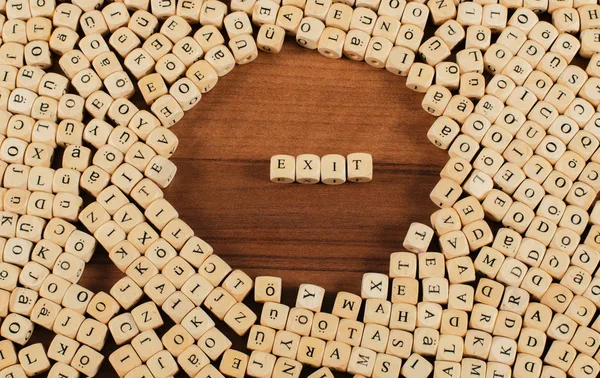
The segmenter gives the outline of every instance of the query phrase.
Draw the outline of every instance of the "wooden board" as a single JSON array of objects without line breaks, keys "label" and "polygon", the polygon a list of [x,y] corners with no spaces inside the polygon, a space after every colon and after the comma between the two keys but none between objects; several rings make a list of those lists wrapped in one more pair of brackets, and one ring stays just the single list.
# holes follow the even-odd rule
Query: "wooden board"
[{"label": "wooden board", "polygon": [[[185,221],[233,267],[242,269],[252,276],[265,275],[281,276],[284,281],[284,303],[294,305],[298,284],[313,283],[324,287],[328,295],[325,310],[330,311],[336,291],[359,293],[362,274],[366,272],[387,272],[390,252],[401,250],[403,238],[411,221],[429,222],[429,216],[436,209],[428,197],[447,158],[446,152],[437,149],[426,138],[427,131],[434,119],[420,108],[422,96],[405,88],[405,79],[348,59],[331,60],[288,41],[279,55],[261,54],[254,63],[237,67],[220,81],[173,130],[181,141],[174,158],[179,171],[165,194]],[[269,182],[269,158],[276,154],[347,154],[353,152],[369,152],[374,158],[374,181],[367,184],[348,183],[335,187],[323,185],[277,184]],[[122,276],[103,252],[98,252],[85,272],[82,283],[94,291],[109,290],[113,282]],[[116,377],[107,361],[99,377]]]}]

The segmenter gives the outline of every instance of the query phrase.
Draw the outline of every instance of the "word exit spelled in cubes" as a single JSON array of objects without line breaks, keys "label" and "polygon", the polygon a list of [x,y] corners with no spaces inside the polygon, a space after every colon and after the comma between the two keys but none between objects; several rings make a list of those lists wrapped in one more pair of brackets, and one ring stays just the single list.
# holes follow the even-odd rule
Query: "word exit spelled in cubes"
[{"label": "word exit spelled in cubes", "polygon": [[279,183],[290,183],[297,182],[303,184],[315,184],[319,182],[329,185],[337,185],[345,183],[347,181],[360,183],[371,182],[373,174],[373,163],[372,156],[367,153],[351,153],[346,157],[336,154],[331,154],[321,157],[311,154],[303,154],[296,157],[288,155],[276,155],[271,157],[270,174],[270,178],[272,182]]}]

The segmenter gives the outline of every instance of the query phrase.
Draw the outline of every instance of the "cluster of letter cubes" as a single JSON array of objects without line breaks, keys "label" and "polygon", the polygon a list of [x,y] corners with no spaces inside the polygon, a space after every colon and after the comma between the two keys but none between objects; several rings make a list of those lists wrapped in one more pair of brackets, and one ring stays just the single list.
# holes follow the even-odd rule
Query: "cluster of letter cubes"
[{"label": "cluster of letter cubes", "polygon": [[272,156],[270,166],[270,178],[272,182],[279,183],[290,183],[297,182],[303,184],[315,184],[319,182],[329,185],[337,185],[345,183],[346,181],[360,183],[371,182],[373,174],[373,165],[372,156],[367,153],[351,153],[346,157],[336,154],[331,154],[321,157],[311,154],[303,154],[296,157],[288,155],[278,155]]}]

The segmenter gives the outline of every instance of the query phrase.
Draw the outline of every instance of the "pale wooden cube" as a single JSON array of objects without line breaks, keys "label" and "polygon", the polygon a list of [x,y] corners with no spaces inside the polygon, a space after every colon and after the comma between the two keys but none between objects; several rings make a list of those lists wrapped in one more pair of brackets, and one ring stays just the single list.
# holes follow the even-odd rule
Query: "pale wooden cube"
[{"label": "pale wooden cube", "polygon": [[169,186],[176,173],[177,169],[173,162],[162,156],[158,155],[151,159],[144,173],[147,177],[155,182],[159,187],[163,189]]},{"label": "pale wooden cube", "polygon": [[232,344],[230,340],[224,335],[219,331],[217,327],[214,327],[202,335],[198,342],[198,344],[202,350],[210,359],[214,361],[220,357],[225,351],[231,348]]},{"label": "pale wooden cube", "polygon": [[245,376],[247,366],[248,366],[249,359],[248,355],[238,351],[231,349],[224,352],[219,368],[219,371],[225,375],[231,377],[237,378],[241,378]]},{"label": "pale wooden cube", "polygon": [[136,285],[134,281],[129,277],[124,277],[113,285],[110,291],[111,296],[126,310],[128,310],[134,306],[140,300],[143,295],[142,289]]},{"label": "pale wooden cube", "polygon": [[8,107],[8,111],[14,114],[20,114],[30,116],[32,111],[33,105],[38,96],[35,92],[29,90],[24,88],[17,88],[11,92],[9,99]]},{"label": "pale wooden cube", "polygon": [[136,11],[132,14],[128,24],[127,28],[132,31],[143,40],[147,39],[154,33],[158,26],[159,22],[157,18],[153,14],[141,9]]},{"label": "pale wooden cube", "polygon": [[389,279],[386,275],[377,273],[365,273],[362,278],[361,291],[361,297],[364,299],[370,298],[383,299],[387,299],[388,293],[389,283]]},{"label": "pale wooden cube", "polygon": [[9,312],[18,314],[30,317],[34,306],[38,298],[37,292],[33,290],[25,288],[16,288],[11,294],[9,301]]},{"label": "pale wooden cube", "polygon": [[[393,279],[391,291],[392,293],[391,299],[392,303],[404,303],[416,305],[418,301],[419,285],[417,279],[406,277],[398,277]],[[367,302],[367,306],[372,308],[369,314],[369,322],[373,322],[375,320],[381,324],[386,325],[390,321],[389,317],[381,319],[382,315],[389,315],[384,313],[380,315],[376,312],[385,312],[379,310],[385,308],[379,303],[375,303],[371,300]],[[373,309],[374,304],[378,308]],[[367,321],[367,317],[365,316],[365,321]]]},{"label": "pale wooden cube", "polygon": [[182,352],[177,359],[177,361],[183,371],[190,376],[194,376],[200,372],[205,366],[209,366],[210,360],[202,351],[197,345],[191,345]]},{"label": "pale wooden cube", "polygon": [[146,208],[155,200],[163,197],[163,193],[161,189],[152,181],[148,179],[144,178],[135,185],[130,194],[136,203],[138,203],[142,208]]},{"label": "pale wooden cube", "polygon": [[218,75],[215,69],[205,60],[200,60],[194,64],[187,70],[186,75],[199,89],[201,93],[205,93],[211,90],[216,84],[218,80]]},{"label": "pale wooden cube", "polygon": [[325,21],[327,27],[334,27],[348,33],[353,16],[353,9],[349,5],[341,3],[333,3],[329,9]]},{"label": "pale wooden cube", "polygon": [[286,34],[295,36],[297,34],[300,25],[303,20],[303,10],[295,6],[289,5],[284,5],[278,10],[278,15],[276,21],[276,25],[282,27],[286,32]]},{"label": "pale wooden cube", "polygon": [[108,327],[104,324],[96,320],[92,319],[86,319],[82,324],[79,329],[76,338],[77,341],[89,346],[98,351],[102,350],[105,344],[107,338],[108,332]]},{"label": "pale wooden cube", "polygon": [[14,345],[11,341],[7,340],[2,340],[0,343],[0,349],[2,352],[3,357],[0,366],[0,370],[18,363],[17,352]]},{"label": "pale wooden cube", "polygon": [[[160,97],[152,104],[151,109],[152,112],[161,123],[167,128],[171,127],[181,120],[183,118],[184,112],[183,108],[179,104],[175,98],[171,94],[167,94]],[[150,139],[150,135],[148,138]]]},{"label": "pale wooden cube", "polygon": [[317,49],[320,38],[325,28],[323,21],[313,17],[306,17],[302,19],[296,34],[296,39],[297,43],[306,48],[311,49]]},{"label": "pale wooden cube", "polygon": [[162,76],[158,73],[154,73],[145,76],[138,81],[138,86],[143,97],[147,104],[150,105],[159,98],[164,95],[168,93],[168,88]]},{"label": "pale wooden cube", "polygon": [[242,11],[250,15],[252,14],[253,8],[255,4],[256,0],[235,0],[231,2],[230,7],[232,12],[238,11]]},{"label": "pale wooden cube", "polygon": [[295,168],[296,170],[295,175],[295,180],[300,183],[305,184],[314,184],[320,182],[320,158],[316,155],[306,154],[296,156]]},{"label": "pale wooden cube", "polygon": [[34,324],[27,318],[21,315],[14,313],[10,313],[4,320],[0,329],[0,334],[4,339],[9,340],[18,345],[24,346],[30,339],[34,329]]},{"label": "pale wooden cube", "polygon": [[431,85],[432,85],[435,73],[435,69],[427,64],[421,63],[414,63],[410,68],[407,77],[406,82],[406,86],[410,89],[417,92],[425,93]]},{"label": "pale wooden cube", "polygon": [[[39,291],[44,281],[50,273],[49,269],[41,264],[34,261],[29,261],[23,268],[20,274],[19,279],[19,283],[25,287],[34,290]],[[34,250],[32,254],[40,253]],[[38,301],[35,306],[41,306]]]},{"label": "pale wooden cube", "polygon": [[382,37],[373,37],[369,42],[365,55],[365,61],[370,65],[377,68],[384,68],[393,47],[394,46],[392,42]]},{"label": "pale wooden cube", "polygon": [[142,48],[156,61],[157,61],[166,55],[169,54],[173,47],[173,43],[164,35],[160,33],[154,33],[143,43]]},{"label": "pale wooden cube", "polygon": [[169,53],[157,59],[155,67],[156,72],[160,74],[170,86],[172,84],[179,79],[185,72],[187,67],[183,63],[178,57],[171,53]]},{"label": "pale wooden cube", "polygon": [[338,332],[336,336],[336,341],[352,346],[359,346],[362,338],[363,331],[365,326],[363,323],[356,320],[345,319],[341,319],[338,328]]},{"label": "pale wooden cube", "polygon": [[324,289],[318,286],[310,284],[303,284],[299,286],[296,302],[296,307],[301,308],[307,309],[315,312],[319,312],[321,308],[324,297],[325,291]]},{"label": "pale wooden cube", "polygon": [[77,284],[73,284],[68,288],[62,301],[63,307],[70,309],[81,314],[85,313],[87,307],[93,296],[92,292]]},{"label": "pale wooden cube", "polygon": [[19,68],[11,65],[5,64],[0,64],[0,72],[2,75],[0,82],[0,88],[3,88],[2,95],[2,110],[6,110],[8,105],[8,98],[10,94],[10,91],[16,89],[16,81],[18,74]]},{"label": "pale wooden cube", "polygon": [[47,377],[50,378],[75,378],[79,377],[79,372],[74,368],[64,363],[59,362],[55,363],[49,371]]},{"label": "pale wooden cube", "polygon": [[569,374],[574,376],[578,374],[585,377],[591,377],[600,373],[600,365],[597,360],[587,355],[583,354],[579,354],[575,359],[568,372]]},{"label": "pale wooden cube", "polygon": [[353,294],[345,292],[339,292],[336,296],[336,298],[332,312],[332,314],[344,319],[357,320],[358,314],[362,300],[358,295]]},{"label": "pale wooden cube", "polygon": [[155,303],[160,306],[162,306],[168,297],[177,291],[175,287],[165,276],[161,274],[157,274],[148,280],[148,281],[144,287],[144,293]]},{"label": "pale wooden cube", "polygon": [[2,21],[2,37],[5,42],[14,42],[19,43],[24,45],[28,43],[28,38],[26,34],[26,27],[27,29],[26,21],[22,20],[14,19],[8,19],[8,21],[4,15]]},{"label": "pale wooden cube", "polygon": [[433,365],[426,359],[417,353],[412,353],[404,363],[401,370],[401,374],[406,377],[425,378],[429,376],[433,371]]},{"label": "pale wooden cube", "polygon": [[45,298],[51,300],[56,303],[61,303],[65,293],[68,288],[71,284],[68,280],[53,274],[49,274],[44,281],[39,291],[40,297]]},{"label": "pale wooden cube", "polygon": [[445,0],[436,4],[432,3],[428,3],[427,5],[429,8],[434,25],[439,25],[443,24],[447,20],[456,18],[457,12],[456,6],[453,1]]},{"label": "pale wooden cube", "polygon": [[[306,336],[310,335],[314,318],[314,313],[310,310],[298,307],[295,307],[290,309],[285,331],[278,331],[276,335],[273,347],[273,353],[279,356],[289,357],[296,356],[300,336]],[[290,338],[292,342],[287,342]],[[285,343],[280,342],[285,340]]]},{"label": "pale wooden cube", "polygon": [[272,182],[283,183],[291,183],[295,181],[296,162],[293,156],[285,155],[274,155],[271,159],[271,175],[270,179]]},{"label": "pale wooden cube", "polygon": [[155,61],[152,57],[147,51],[142,48],[135,48],[125,57],[124,64],[127,69],[132,73],[132,75],[139,79],[143,78],[145,76],[154,70]]},{"label": "pale wooden cube", "polygon": [[393,17],[389,16],[380,16],[375,19],[375,23],[373,27],[371,32],[373,36],[382,37],[387,39],[393,42],[395,41],[399,32],[401,25],[400,21]]},{"label": "pale wooden cube", "polygon": [[282,280],[278,277],[260,276],[255,278],[254,299],[257,303],[273,302],[280,302],[281,298],[282,284]]},{"label": "pale wooden cube", "polygon": [[388,71],[400,76],[407,76],[412,65],[415,59],[415,53],[407,48],[400,46],[394,46],[391,50],[386,63],[385,67]]},{"label": "pale wooden cube", "polygon": [[357,61],[361,61],[365,59],[367,49],[369,45],[370,36],[366,32],[359,30],[350,30],[346,36],[344,43],[343,50],[343,55],[353,60]]},{"label": "pale wooden cube", "polygon": [[24,55],[25,63],[28,65],[41,68],[46,69],[50,68],[52,64],[52,60],[49,45],[47,41],[33,41],[28,43],[25,47],[24,51]]},{"label": "pale wooden cube", "polygon": [[176,14],[191,23],[198,23],[199,21],[202,2],[201,0],[194,0],[184,3],[177,3]]},{"label": "pale wooden cube", "polygon": [[426,225],[419,223],[411,223],[411,224],[405,238],[403,242],[403,247],[410,251],[414,253],[419,253],[426,252],[433,237],[434,233],[433,229]]},{"label": "pale wooden cube", "polygon": [[253,325],[249,332],[247,345],[247,349],[254,351],[260,351],[266,353],[271,353],[275,338],[276,331],[272,329],[258,325]]},{"label": "pale wooden cube", "polygon": [[[362,7],[358,7],[351,14],[351,20],[349,25],[349,29],[361,30],[365,32],[370,34],[374,31],[375,25],[377,18],[377,14],[373,10],[366,8]],[[331,9],[330,7],[328,18],[330,19],[336,17],[335,13],[336,12],[332,13],[333,6]],[[339,20],[343,15],[338,15],[337,19]],[[342,8],[341,11],[346,8]]]},{"label": "pale wooden cube", "polygon": [[151,357],[157,353],[164,349],[161,340],[153,330],[148,330],[141,333],[132,339],[131,344],[130,344],[133,348],[142,361],[145,362]]},{"label": "pale wooden cube", "polygon": [[199,21],[201,25],[213,25],[219,29],[223,29],[223,24],[224,18],[227,13],[227,5],[219,1],[210,0],[203,3],[201,8]]},{"label": "pale wooden cube", "polygon": [[368,182],[372,181],[373,171],[373,167],[372,156],[367,153],[353,153],[346,156],[348,168],[347,166],[347,175],[348,181],[353,182]]},{"label": "pale wooden cube", "polygon": [[213,25],[205,25],[198,30],[194,35],[194,39],[198,42],[202,49],[205,53],[212,48],[216,46],[224,44],[225,40],[223,36],[217,27]]},{"label": "pale wooden cube", "polygon": [[45,96],[39,96],[33,102],[31,114],[32,118],[37,119],[41,121],[45,121],[56,122],[58,117],[57,118],[58,108],[58,100]]},{"label": "pale wooden cube", "polygon": [[90,315],[95,319],[104,324],[107,324],[109,320],[113,318],[120,310],[120,305],[113,297],[108,294],[104,292],[98,292],[92,299],[88,305],[86,312]]},{"label": "pale wooden cube", "polygon": [[241,301],[248,295],[250,291],[253,287],[253,281],[247,274],[240,270],[235,270],[226,278],[222,285],[236,300]]},{"label": "pale wooden cube", "polygon": [[188,67],[203,57],[204,53],[200,45],[194,38],[190,36],[186,36],[175,43],[173,48],[172,53],[176,56],[183,62],[186,67]]},{"label": "pale wooden cube", "polygon": [[133,316],[129,313],[125,313],[115,317],[108,322],[108,327],[113,338],[116,344],[120,346],[128,342],[140,333],[140,332],[134,320]]},{"label": "pale wooden cube", "polygon": [[179,324],[177,324],[171,328],[162,336],[161,340],[166,350],[170,352],[172,356],[177,358],[186,349],[194,344],[194,338]]},{"label": "pale wooden cube", "polygon": [[416,53],[421,45],[422,39],[424,35],[424,30],[417,26],[410,24],[403,24],[400,28],[397,37],[395,41],[395,45],[405,47],[411,50]]},{"label": "pale wooden cube", "polygon": [[276,54],[280,52],[283,46],[285,38],[285,30],[279,26],[265,23],[260,28],[257,36],[256,43],[258,48],[263,51]]},{"label": "pale wooden cube", "polygon": [[483,13],[483,8],[481,4],[475,2],[469,3],[462,3],[458,4],[456,20],[462,25],[464,26],[481,25]]},{"label": "pale wooden cube", "polygon": [[206,52],[205,59],[215,70],[219,77],[223,76],[230,72],[235,66],[235,59],[233,55],[229,49],[223,45],[219,45],[212,48]]},{"label": "pale wooden cube", "polygon": [[458,157],[454,157],[449,160],[440,173],[440,177],[445,178],[451,179],[459,184],[463,183],[466,178],[473,168],[471,164],[466,160],[462,158]]},{"label": "pale wooden cube", "polygon": [[102,81],[95,71],[90,68],[88,68],[81,71],[75,75],[71,82],[72,86],[78,92],[81,97],[86,98],[90,96],[93,93],[100,90],[103,85]]},{"label": "pale wooden cube", "polygon": [[238,335],[241,336],[245,335],[255,323],[257,319],[257,317],[255,313],[243,303],[237,303],[227,313],[224,318],[225,323]]},{"label": "pale wooden cube", "polygon": [[[450,100],[446,108],[442,114],[460,123],[464,124],[475,109],[475,107],[472,101],[464,96],[454,95]],[[477,141],[474,137],[473,140]]]},{"label": "pale wooden cube", "polygon": [[220,287],[217,287],[208,295],[204,302],[204,306],[214,314],[219,319],[223,320],[226,315],[233,306],[237,303],[235,299],[227,291]]},{"label": "pale wooden cube", "polygon": [[110,354],[108,359],[112,366],[120,377],[126,376],[129,372],[138,367],[142,365],[142,361],[135,351],[131,345],[126,345],[116,350]]},{"label": "pale wooden cube", "polygon": [[253,377],[270,376],[274,368],[276,361],[276,356],[260,351],[253,351],[250,356],[247,368],[247,375]]},{"label": "pale wooden cube", "polygon": [[463,27],[460,23],[455,20],[448,20],[443,24],[436,30],[435,35],[442,39],[446,44],[450,50],[454,49],[465,37],[466,33]]},{"label": "pale wooden cube", "polygon": [[135,88],[131,80],[128,75],[125,71],[119,71],[108,75],[104,81],[104,84],[109,94],[115,99],[120,98],[130,98],[135,92]]},{"label": "pale wooden cube", "polygon": [[429,65],[434,66],[449,57],[451,53],[450,48],[440,37],[434,36],[427,40],[420,46],[418,50],[419,54],[424,61]]},{"label": "pale wooden cube", "polygon": [[307,0],[304,9],[305,17],[311,17],[319,20],[325,22],[329,9],[332,5],[332,0],[326,0],[322,2],[315,0]]},{"label": "pale wooden cube", "polygon": [[421,105],[424,110],[430,114],[435,116],[439,116],[443,114],[452,96],[451,92],[447,88],[436,85],[432,85],[427,91],[424,97]]},{"label": "pale wooden cube", "polygon": [[82,345],[76,353],[70,365],[80,372],[90,377],[94,377],[98,372],[105,357],[100,353],[85,345]]},{"label": "pale wooden cube", "polygon": [[26,347],[20,350],[18,354],[19,363],[27,375],[28,376],[32,376],[41,374],[49,370],[51,366],[51,364],[47,356],[44,347],[41,343],[37,343]]},{"label": "pale wooden cube", "polygon": [[341,58],[346,37],[346,33],[339,29],[332,27],[326,27],[323,31],[319,40],[317,50],[323,55],[329,58],[336,59]]},{"label": "pale wooden cube", "polygon": [[[59,125],[56,141],[59,146],[73,140],[78,141],[84,136],[79,134],[79,133],[83,134],[83,130],[76,130],[79,128],[83,129],[84,125],[80,123],[83,119],[83,112],[85,104],[85,100],[83,97],[73,94],[66,94],[60,98],[58,109],[58,118],[63,120]],[[75,130],[64,130],[62,126],[75,127]],[[69,144],[76,144],[78,143],[72,142]],[[68,134],[69,138],[64,134]]]},{"label": "pale wooden cube", "polygon": [[62,56],[66,54],[73,49],[79,40],[79,36],[75,30],[60,26],[62,27],[55,28],[50,37],[49,46],[52,51],[57,54]]},{"label": "pale wooden cube", "polygon": [[559,34],[558,30],[551,24],[545,21],[540,21],[529,31],[528,35],[529,39],[533,40],[541,44],[542,48],[547,51],[558,36]]},{"label": "pale wooden cube", "polygon": [[321,340],[311,337],[302,337],[299,344],[298,348],[298,352],[296,358],[300,363],[311,366],[316,367],[321,366],[323,358],[326,344],[325,341]]},{"label": "pale wooden cube", "polygon": [[124,58],[135,49],[141,47],[141,41],[139,37],[132,30],[127,27],[122,27],[111,33],[108,43],[122,58]]},{"label": "pale wooden cube", "polygon": [[341,155],[331,154],[330,155],[326,155],[321,158],[321,182],[328,185],[337,185],[342,184],[346,181],[347,177],[346,170],[346,164],[345,157]]},{"label": "pale wooden cube", "polygon": [[94,58],[92,62],[94,68],[97,73],[102,80],[105,80],[109,75],[123,70],[123,69],[115,53],[111,51],[106,51],[101,53]]},{"label": "pale wooden cube", "polygon": [[260,26],[267,24],[275,25],[278,12],[280,7],[279,3],[274,1],[268,0],[258,0],[254,5],[252,13],[252,21],[255,25]]},{"label": "pale wooden cube", "polygon": [[161,33],[171,40],[171,42],[175,43],[182,39],[191,33],[192,28],[186,20],[179,16],[173,15],[166,19],[162,25],[160,30],[160,34]]},{"label": "pale wooden cube", "polygon": [[101,11],[103,17],[110,32],[113,33],[118,29],[127,25],[130,19],[129,13],[125,4],[121,2],[117,2],[110,4],[106,5]]},{"label": "pale wooden cube", "polygon": [[85,316],[73,310],[67,308],[63,308],[59,313],[54,323],[52,330],[56,333],[67,337],[73,339],[77,336],[77,331],[79,331],[79,328],[85,319]]},{"label": "pale wooden cube", "polygon": [[451,90],[455,90],[459,88],[460,74],[460,69],[457,63],[449,62],[439,62],[435,67],[435,84],[438,85],[443,86]]},{"label": "pale wooden cube", "polygon": [[456,183],[454,180],[446,178],[442,178],[436,185],[430,194],[430,198],[437,206],[442,207],[448,207],[453,205],[458,199],[462,193],[463,189],[460,184]]},{"label": "pale wooden cube", "polygon": [[522,8],[517,9],[508,21],[508,26],[514,26],[527,33],[538,23],[539,19],[535,12],[525,7],[520,7]]}]

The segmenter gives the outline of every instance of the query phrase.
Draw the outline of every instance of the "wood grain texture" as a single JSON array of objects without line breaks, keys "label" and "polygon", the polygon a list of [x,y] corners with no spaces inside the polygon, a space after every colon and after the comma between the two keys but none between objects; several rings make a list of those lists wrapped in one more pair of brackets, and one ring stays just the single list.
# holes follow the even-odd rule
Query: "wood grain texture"
[{"label": "wood grain texture", "polygon": [[[331,60],[288,41],[279,55],[261,54],[254,63],[237,67],[220,81],[173,130],[181,141],[173,160],[179,168],[174,182],[166,191],[166,196],[199,236],[207,241],[232,267],[242,269],[252,276],[265,275],[281,276],[284,281],[284,303],[294,305],[298,284],[313,283],[324,287],[328,293],[325,310],[330,311],[337,290],[359,293],[362,274],[366,272],[388,272],[389,253],[400,250],[403,238],[411,221],[427,222],[435,208],[428,197],[447,158],[446,153],[434,147],[426,138],[426,132],[434,119],[420,108],[422,95],[406,89],[404,80],[385,71],[345,59]],[[321,156],[330,153],[347,154],[352,152],[369,152],[374,158],[374,181],[367,184],[346,184],[333,187],[324,185],[274,184],[269,181],[269,160],[272,155],[312,153]],[[99,251],[88,266],[82,283],[95,291],[108,291],[114,281],[122,277],[103,251]],[[116,377],[107,361],[99,377]],[[235,347],[244,349],[237,337]]]}]

